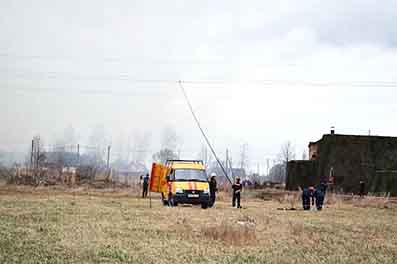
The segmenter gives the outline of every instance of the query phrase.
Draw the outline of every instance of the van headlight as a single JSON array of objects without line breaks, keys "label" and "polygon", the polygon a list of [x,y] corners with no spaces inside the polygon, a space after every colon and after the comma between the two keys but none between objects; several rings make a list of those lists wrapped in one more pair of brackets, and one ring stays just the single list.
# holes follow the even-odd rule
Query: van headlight
[{"label": "van headlight", "polygon": [[203,192],[205,194],[209,194],[209,189],[204,189]]},{"label": "van headlight", "polygon": [[185,191],[181,188],[176,188],[176,193],[179,194],[183,194],[184,192]]}]

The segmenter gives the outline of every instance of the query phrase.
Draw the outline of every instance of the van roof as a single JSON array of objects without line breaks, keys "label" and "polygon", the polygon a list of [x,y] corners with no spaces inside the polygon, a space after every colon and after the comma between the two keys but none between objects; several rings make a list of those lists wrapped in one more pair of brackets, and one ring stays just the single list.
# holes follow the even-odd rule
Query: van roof
[{"label": "van roof", "polygon": [[168,166],[174,169],[192,169],[201,170],[205,170],[205,167],[202,161],[194,160],[170,160],[166,162]]}]

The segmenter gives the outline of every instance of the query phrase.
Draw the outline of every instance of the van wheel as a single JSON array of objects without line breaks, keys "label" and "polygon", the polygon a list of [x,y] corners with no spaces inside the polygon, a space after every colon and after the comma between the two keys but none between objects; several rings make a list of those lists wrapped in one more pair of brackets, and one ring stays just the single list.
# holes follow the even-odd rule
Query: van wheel
[{"label": "van wheel", "polygon": [[202,210],[203,209],[207,209],[208,207],[208,203],[204,203],[202,204],[201,205]]}]

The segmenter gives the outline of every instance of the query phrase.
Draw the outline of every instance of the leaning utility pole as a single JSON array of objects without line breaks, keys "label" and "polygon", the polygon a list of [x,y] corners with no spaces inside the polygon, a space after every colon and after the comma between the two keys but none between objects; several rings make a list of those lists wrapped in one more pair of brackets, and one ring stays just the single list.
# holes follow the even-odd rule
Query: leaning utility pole
[{"label": "leaning utility pole", "polygon": [[228,174],[220,160],[217,155],[208,138],[204,132],[203,128],[202,128],[200,123],[195,113],[185,90],[181,82],[180,79],[178,83],[181,89],[189,108],[194,119],[200,131],[212,153],[218,164],[221,168],[223,172],[225,177],[226,177],[230,184],[233,184]]}]

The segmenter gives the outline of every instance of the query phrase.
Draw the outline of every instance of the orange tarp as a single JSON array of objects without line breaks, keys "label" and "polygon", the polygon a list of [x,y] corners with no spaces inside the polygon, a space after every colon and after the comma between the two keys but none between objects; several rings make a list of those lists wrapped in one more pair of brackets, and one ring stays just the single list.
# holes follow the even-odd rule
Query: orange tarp
[{"label": "orange tarp", "polygon": [[153,163],[152,168],[149,187],[150,192],[162,192],[164,188],[166,188],[167,181],[166,180],[167,172],[168,168],[161,164]]}]

